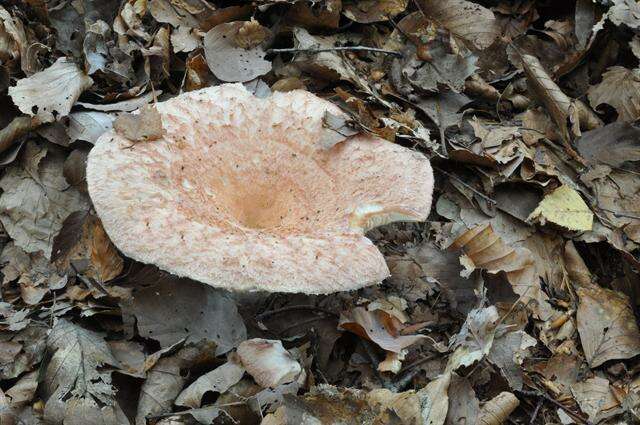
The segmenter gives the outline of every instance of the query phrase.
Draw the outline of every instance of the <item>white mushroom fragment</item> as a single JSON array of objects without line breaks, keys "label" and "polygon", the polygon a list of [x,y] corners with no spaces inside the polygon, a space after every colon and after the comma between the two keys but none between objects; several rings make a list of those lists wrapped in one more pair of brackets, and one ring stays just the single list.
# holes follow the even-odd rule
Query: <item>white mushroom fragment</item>
[{"label": "white mushroom fragment", "polygon": [[255,338],[242,342],[237,349],[237,354],[246,370],[260,386],[267,388],[273,388],[286,383],[293,382],[302,370],[300,365],[282,345],[281,341]]},{"label": "white mushroom fragment", "polygon": [[142,262],[151,263],[178,276],[184,276],[215,286],[235,290],[260,290],[289,292],[322,293],[354,289],[378,283],[390,274],[384,258],[364,233],[367,229],[394,221],[424,221],[430,211],[433,177],[428,159],[419,153],[370,135],[357,134],[327,149],[320,142],[329,130],[323,126],[324,113],[343,114],[336,106],[305,91],[296,90],[262,99],[255,97],[240,84],[227,84],[187,93],[157,105],[165,134],[158,140],[134,143],[111,130],[100,137],[88,158],[87,181],[91,198],[107,232],[115,244],[125,255]]}]

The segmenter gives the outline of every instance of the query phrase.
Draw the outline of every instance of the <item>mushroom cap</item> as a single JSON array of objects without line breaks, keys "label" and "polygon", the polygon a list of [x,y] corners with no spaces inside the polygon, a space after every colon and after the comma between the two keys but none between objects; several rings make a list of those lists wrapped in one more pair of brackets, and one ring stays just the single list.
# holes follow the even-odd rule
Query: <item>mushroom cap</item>
[{"label": "mushroom cap", "polygon": [[255,97],[240,84],[227,84],[186,93],[156,105],[161,117],[164,133],[162,139],[135,143],[112,131],[102,134],[89,154],[87,169],[88,190],[106,231],[114,243],[125,255],[142,262],[154,264],[171,273],[232,290],[260,290],[286,292],[323,293],[354,289],[378,283],[390,274],[384,257],[363,233],[370,228],[394,221],[424,221],[429,213],[433,186],[433,175],[428,159],[419,153],[370,135],[358,134],[329,148],[321,141],[328,129],[323,126],[324,113],[343,115],[336,106],[305,91],[277,92],[265,99]]}]

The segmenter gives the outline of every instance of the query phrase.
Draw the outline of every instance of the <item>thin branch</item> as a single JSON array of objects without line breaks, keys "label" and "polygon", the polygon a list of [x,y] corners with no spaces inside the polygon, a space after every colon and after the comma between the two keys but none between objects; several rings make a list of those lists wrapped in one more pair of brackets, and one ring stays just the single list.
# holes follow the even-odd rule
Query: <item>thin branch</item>
[{"label": "thin branch", "polygon": [[274,315],[286,312],[297,311],[311,311],[324,314],[333,317],[338,317],[339,315],[331,310],[323,309],[323,308],[311,305],[294,305],[268,311],[261,313],[256,316],[259,320],[261,320]]},{"label": "thin branch", "polygon": [[400,52],[383,49],[364,46],[334,46],[336,47],[320,48],[290,48],[268,49],[265,53],[297,53],[301,52],[310,53],[316,53],[338,51],[366,51],[379,53],[392,55],[400,57],[403,55]]},{"label": "thin branch", "polygon": [[458,177],[453,174],[447,172],[437,167],[433,167],[433,169],[457,181],[465,187],[486,201],[496,206],[497,201],[480,192],[468,184]]}]

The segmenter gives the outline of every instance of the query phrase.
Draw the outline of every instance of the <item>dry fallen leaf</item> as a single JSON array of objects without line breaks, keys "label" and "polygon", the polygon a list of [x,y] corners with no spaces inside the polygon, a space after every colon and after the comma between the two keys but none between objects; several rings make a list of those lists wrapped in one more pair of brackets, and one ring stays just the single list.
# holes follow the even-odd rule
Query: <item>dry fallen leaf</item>
[{"label": "dry fallen leaf", "polygon": [[636,120],[640,117],[640,69],[635,69],[631,70],[620,66],[615,66],[608,69],[602,76],[602,82],[590,88],[588,92],[589,101],[593,107],[597,109],[602,104],[608,104],[615,108],[618,114],[619,120],[625,122],[632,122]]},{"label": "dry fallen leaf", "polygon": [[592,368],[597,367],[610,360],[627,359],[640,354],[640,332],[627,297],[617,292],[596,286],[580,288],[577,290],[580,300],[577,312],[578,331],[586,359]]},{"label": "dry fallen leaf", "polygon": [[17,85],[9,88],[9,94],[16,105],[23,113],[40,118],[41,122],[52,122],[69,114],[71,108],[82,92],[93,84],[93,80],[88,76],[73,62],[65,58],[61,57],[50,67],[27,78],[19,79]]},{"label": "dry fallen leaf", "polygon": [[116,133],[134,142],[152,141],[161,138],[163,135],[162,121],[161,116],[155,107],[150,105],[146,105],[141,107],[138,113],[119,115],[113,122],[113,127]]},{"label": "dry fallen leaf", "polygon": [[610,385],[608,380],[597,376],[580,382],[575,383],[571,386],[571,390],[582,411],[588,415],[589,419],[592,423],[599,423],[604,419],[611,415],[611,410],[619,406],[620,402],[616,400],[615,396],[611,390]]},{"label": "dry fallen leaf", "polygon": [[21,162],[12,164],[6,171],[0,180],[0,186],[3,190],[0,200],[0,221],[15,243],[27,252],[43,251],[46,258],[50,258],[53,239],[60,229],[65,218],[72,212],[89,209],[89,201],[78,190],[68,185],[63,176],[64,152],[50,144],[47,149],[43,150],[44,157],[35,164],[25,157]]},{"label": "dry fallen leaf", "polygon": [[47,367],[43,383],[43,389],[46,395],[46,404],[44,408],[44,417],[49,421],[60,423],[96,423],[120,425],[129,423],[115,399],[115,391],[111,382],[111,372],[105,368],[118,366],[118,362],[113,356],[107,344],[101,335],[83,328],[64,319],[60,319],[50,333],[47,342],[48,349],[54,354]]},{"label": "dry fallen leaf", "polygon": [[[149,272],[148,278],[158,284],[140,290],[135,293],[132,305],[124,310],[136,317],[138,330],[143,337],[157,340],[162,347],[167,347],[185,338],[189,341],[197,342],[201,340],[214,341],[217,345],[216,354],[223,354],[235,347],[246,338],[246,329],[234,302],[223,292],[187,279],[179,279],[161,272]],[[167,315],[170,311],[171,320],[167,320]]]},{"label": "dry fallen leaf", "polygon": [[401,13],[407,8],[408,0],[357,0],[354,2],[345,3],[343,14],[348,18],[356,22],[365,24],[374,22],[385,21]]},{"label": "dry fallen leaf", "polygon": [[259,385],[265,388],[273,388],[294,381],[301,372],[301,366],[282,345],[281,341],[255,338],[240,343],[237,349],[237,353],[241,363],[247,371]]},{"label": "dry fallen leaf", "polygon": [[472,44],[479,49],[483,49],[489,47],[499,34],[499,29],[494,15],[492,11],[484,7],[466,0],[419,0],[422,12],[431,19],[448,29],[454,35]]},{"label": "dry fallen leaf", "polygon": [[404,335],[400,332],[404,326],[397,318],[383,310],[376,310],[370,311],[363,307],[357,307],[349,311],[342,313],[339,324],[339,328],[350,331],[363,338],[372,341],[382,348],[395,353],[399,353],[404,349],[409,346],[424,339],[424,335]]},{"label": "dry fallen leaf", "polygon": [[67,270],[73,265],[76,271],[101,283],[111,280],[120,274],[123,268],[123,260],[106,234],[99,219],[95,216],[85,211],[77,211],[68,216],[63,223],[60,233],[54,238],[51,259],[60,270]]},{"label": "dry fallen leaf", "polygon": [[460,262],[465,269],[460,273],[468,277],[474,269],[482,269],[491,274],[497,274],[504,272],[515,293],[521,297],[521,302],[529,307],[540,320],[548,320],[554,312],[548,302],[548,296],[542,291],[534,257],[531,251],[525,248],[514,248],[508,245],[504,241],[493,229],[491,224],[481,224],[463,233],[450,245],[449,249],[462,250],[464,254],[460,258]]},{"label": "dry fallen leaf", "polygon": [[[204,38],[204,50],[207,63],[215,76],[219,79],[226,82],[244,82],[252,80],[270,71],[272,66],[270,62],[264,59],[265,52],[261,46],[257,46],[246,49],[239,44],[237,38],[241,29],[246,28],[244,22],[238,21],[221,24],[208,31]],[[251,45],[245,39],[241,35],[240,39],[242,44]]]},{"label": "dry fallen leaf", "polygon": [[548,222],[561,226],[570,230],[579,231],[587,231],[592,229],[593,221],[593,214],[579,194],[573,189],[567,185],[563,185],[546,195],[537,207],[528,218],[529,221],[536,221],[543,225]]},{"label": "dry fallen leaf", "polygon": [[483,359],[490,352],[494,339],[499,317],[495,306],[472,310],[469,314],[459,333],[452,338],[451,345],[453,352],[448,361],[447,366],[447,371],[455,371],[461,367],[469,366]]},{"label": "dry fallen leaf", "polygon": [[201,406],[201,401],[204,394],[209,391],[220,393],[224,393],[231,387],[240,381],[245,371],[244,367],[240,364],[230,360],[213,370],[201,376],[179,394],[174,403],[176,405],[196,408]]}]

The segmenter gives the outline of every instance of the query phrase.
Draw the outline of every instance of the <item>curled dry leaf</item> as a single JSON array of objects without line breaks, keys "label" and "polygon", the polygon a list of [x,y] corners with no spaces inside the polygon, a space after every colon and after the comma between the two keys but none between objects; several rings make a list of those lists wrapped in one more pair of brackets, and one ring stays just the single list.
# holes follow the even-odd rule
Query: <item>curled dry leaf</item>
[{"label": "curled dry leaf", "polygon": [[[264,49],[259,45],[244,49],[242,45],[250,46],[256,39],[254,35],[258,32],[250,23],[248,28],[245,22],[237,21],[218,25],[207,32],[204,38],[204,50],[207,63],[215,76],[219,79],[226,82],[246,82],[254,79],[269,72],[272,66],[270,62],[264,59],[265,53]],[[241,34],[242,29],[247,30]]]},{"label": "curled dry leaf", "polygon": [[339,322],[339,328],[349,331],[365,339],[372,341],[385,350],[396,353],[400,353],[409,346],[424,339],[425,335],[404,335],[400,333],[404,327],[402,323],[393,315],[383,310],[376,310],[370,311],[363,307],[357,307],[349,311],[342,313]]},{"label": "curled dry leaf", "polygon": [[163,129],[161,115],[153,105],[145,105],[140,109],[138,113],[126,114],[118,116],[113,123],[113,128],[116,134],[131,141],[133,143],[157,140],[163,136]]},{"label": "curled dry leaf", "polygon": [[66,218],[58,235],[54,238],[51,261],[55,263],[59,270],[68,270],[72,264],[76,271],[102,283],[110,280],[121,274],[123,267],[123,260],[118,253],[106,234],[99,219],[95,216],[85,211],[78,211],[71,214]]},{"label": "curled dry leaf", "polygon": [[577,322],[580,338],[587,362],[593,368],[597,367],[610,360],[628,359],[640,354],[640,332],[632,309],[626,296],[618,292],[596,286],[591,286],[577,289],[580,300],[577,313]]},{"label": "curled dry leaf", "polygon": [[370,23],[384,21],[401,13],[407,8],[408,0],[354,0],[356,1],[345,2],[343,13],[347,18],[359,23]]},{"label": "curled dry leaf", "polygon": [[[552,314],[552,309],[548,302],[548,297],[542,290],[535,264],[535,260],[531,251],[525,248],[514,248],[508,245],[504,241],[493,229],[491,223],[479,225],[463,233],[450,245],[449,249],[461,249],[464,253],[460,261],[465,268],[464,274],[468,275],[475,269],[482,269],[491,274],[496,274],[504,272],[515,293],[521,297],[522,303],[533,309],[535,315],[542,320],[548,320]],[[533,306],[528,304],[533,302]]]},{"label": "curled dry leaf", "polygon": [[324,148],[319,141],[326,130],[322,124],[326,111],[337,115],[342,112],[334,105],[303,91],[277,92],[265,99],[256,98],[240,84],[228,84],[187,93],[157,105],[165,131],[164,137],[151,143],[135,143],[113,132],[105,133],[89,154],[87,177],[89,192],[106,231],[114,243],[125,255],[160,267],[175,274],[192,278],[211,285],[234,289],[316,293],[353,289],[377,283],[389,275],[383,255],[363,234],[372,227],[395,221],[420,221],[426,219],[430,208],[433,178],[428,159],[421,154],[373,136],[362,134],[351,137],[330,149]]},{"label": "curled dry leaf", "polygon": [[477,425],[499,425],[505,423],[513,411],[518,407],[520,402],[515,396],[515,395],[509,392],[502,392],[486,403],[482,408],[479,416],[477,420]]},{"label": "curled dry leaf", "polygon": [[223,393],[240,381],[245,371],[245,367],[231,360],[213,370],[201,376],[194,382],[181,392],[173,404],[181,406],[196,408],[201,406],[201,401],[204,394],[209,391],[219,393]]},{"label": "curled dry leaf", "polygon": [[593,221],[593,214],[577,191],[566,185],[562,185],[550,193],[546,195],[537,207],[526,220],[531,221],[536,221],[543,225],[547,222],[553,223],[573,231],[588,231],[592,229]]},{"label": "curled dry leaf", "polygon": [[449,398],[448,390],[452,375],[445,373],[417,392],[413,390],[398,393],[383,389],[375,389],[369,392],[348,388],[339,388],[328,385],[321,385],[311,388],[310,392],[298,397],[286,396],[278,409],[272,414],[265,417],[260,425],[285,425],[293,423],[361,425],[390,424],[422,424],[443,425],[446,416]]},{"label": "curled dry leaf", "polygon": [[631,70],[620,66],[615,66],[608,69],[602,76],[602,81],[597,85],[591,87],[588,92],[588,97],[591,104],[596,109],[602,104],[607,104],[613,106],[617,112],[619,120],[625,122],[632,122],[636,120],[640,117],[640,69],[635,69]]},{"label": "curled dry leaf", "polygon": [[446,28],[455,36],[466,41],[479,49],[484,49],[490,46],[500,33],[500,29],[492,11],[484,7],[466,0],[418,0],[422,12],[428,17]]},{"label": "curled dry leaf", "polygon": [[260,386],[267,388],[273,388],[293,381],[301,373],[302,369],[300,365],[282,345],[281,341],[255,338],[240,343],[237,349],[237,353],[242,365]]},{"label": "curled dry leaf", "polygon": [[9,88],[9,94],[16,105],[23,113],[33,116],[37,116],[42,122],[52,122],[69,114],[71,108],[82,92],[93,85],[93,80],[88,76],[73,62],[63,57],[58,59],[52,66],[27,78],[19,79],[17,85]]},{"label": "curled dry leaf", "polygon": [[565,144],[565,148],[570,155],[581,162],[583,161],[568,143],[572,136],[580,136],[580,129],[593,129],[603,125],[600,120],[583,102],[569,98],[552,79],[538,58],[531,55],[519,53],[528,84],[532,92],[542,103],[560,131],[560,135]]}]

